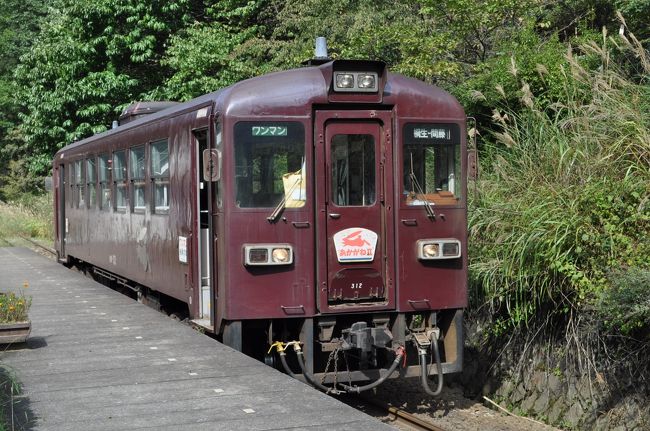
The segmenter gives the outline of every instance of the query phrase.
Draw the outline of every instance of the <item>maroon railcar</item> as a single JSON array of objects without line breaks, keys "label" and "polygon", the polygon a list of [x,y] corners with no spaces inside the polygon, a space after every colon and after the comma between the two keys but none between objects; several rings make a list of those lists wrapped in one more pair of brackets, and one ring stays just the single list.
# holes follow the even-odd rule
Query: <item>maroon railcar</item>
[{"label": "maroon railcar", "polygon": [[[466,151],[466,117],[459,103],[444,90],[387,71],[381,62],[338,60],[258,77],[181,104],[136,105],[119,127],[65,147],[54,157],[56,245],[60,261],[87,264],[98,275],[134,289],[143,300],[185,310],[192,322],[220,336],[230,346],[276,363],[321,388],[336,382],[382,379],[386,376],[422,376],[460,371],[462,362],[462,311],[467,302]],[[339,389],[353,391],[359,388],[337,383]]]}]

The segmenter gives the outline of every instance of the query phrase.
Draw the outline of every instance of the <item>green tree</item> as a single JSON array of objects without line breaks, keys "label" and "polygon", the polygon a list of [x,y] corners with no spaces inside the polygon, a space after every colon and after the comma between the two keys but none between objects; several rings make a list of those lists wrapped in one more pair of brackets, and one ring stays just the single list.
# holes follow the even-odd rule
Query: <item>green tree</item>
[{"label": "green tree", "polygon": [[0,187],[4,184],[2,179],[10,168],[9,161],[16,156],[22,145],[21,133],[17,127],[19,123],[18,115],[20,108],[19,104],[15,97],[17,90],[13,75],[21,54],[27,50],[38,33],[39,24],[45,10],[45,3],[41,0],[6,0],[0,3]]},{"label": "green tree", "polygon": [[230,0],[214,2],[206,7],[206,12],[203,20],[181,30],[171,38],[169,46],[162,64],[172,71],[170,79],[153,96],[184,100],[222,88],[241,80],[269,71],[264,45],[256,42],[263,38],[264,26],[260,24],[259,16],[268,2],[262,0]]},{"label": "green tree", "polygon": [[39,36],[16,70],[16,75],[25,112],[21,117],[25,139],[31,153],[30,168],[32,172],[42,173],[48,171],[51,154],[66,144],[106,129],[124,105],[132,101],[141,99],[163,83],[170,74],[169,69],[160,63],[171,35],[194,21],[203,13],[203,4],[199,0],[145,1],[119,0],[98,0],[79,2],[72,0],[61,0],[50,12]]}]

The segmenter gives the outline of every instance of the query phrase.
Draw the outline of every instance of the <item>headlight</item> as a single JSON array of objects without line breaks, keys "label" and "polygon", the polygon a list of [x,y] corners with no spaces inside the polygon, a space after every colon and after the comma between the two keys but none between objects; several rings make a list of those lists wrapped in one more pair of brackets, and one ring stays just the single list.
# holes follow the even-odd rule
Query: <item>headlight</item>
[{"label": "headlight", "polygon": [[438,256],[439,252],[439,244],[435,243],[431,244],[424,244],[422,248],[423,256],[426,258],[434,258]]},{"label": "headlight", "polygon": [[247,266],[282,265],[288,265],[293,263],[293,249],[291,245],[287,244],[246,244],[244,247],[244,264]]},{"label": "headlight", "polygon": [[354,76],[351,74],[346,73],[344,74],[337,74],[336,77],[336,86],[339,88],[344,89],[350,89],[354,87]]},{"label": "headlight", "polygon": [[287,263],[289,260],[290,255],[289,250],[290,249],[284,248],[275,248],[272,252],[272,261],[275,263]]},{"label": "headlight", "polygon": [[343,92],[377,92],[378,74],[373,72],[359,72],[343,71],[334,73],[334,91]]},{"label": "headlight", "polygon": [[416,244],[417,250],[417,255],[418,259],[423,260],[446,259],[450,259],[459,258],[461,255],[461,245],[460,241],[452,238],[448,239],[428,239],[418,240]]},{"label": "headlight", "polygon": [[359,88],[364,89],[371,89],[375,88],[375,82],[376,84],[375,76],[370,74],[359,74],[358,77],[358,84]]}]

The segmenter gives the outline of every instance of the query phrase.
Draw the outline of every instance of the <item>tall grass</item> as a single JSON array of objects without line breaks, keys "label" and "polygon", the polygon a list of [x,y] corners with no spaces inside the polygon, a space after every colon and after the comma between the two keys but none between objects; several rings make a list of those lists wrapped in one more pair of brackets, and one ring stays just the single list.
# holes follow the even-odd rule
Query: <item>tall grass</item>
[{"label": "tall grass", "polygon": [[475,305],[487,305],[497,317],[497,329],[525,323],[540,311],[566,311],[596,304],[596,299],[609,288],[607,274],[612,270],[650,267],[650,97],[647,82],[634,79],[611,59],[614,52],[620,58],[632,59],[646,77],[650,74],[650,61],[642,48],[627,39],[615,40],[604,35],[600,43],[590,42],[576,49],[569,48],[563,75],[564,98],[546,108],[539,108],[526,83],[521,82],[521,107],[494,111],[493,119],[499,131],[494,133],[492,142],[486,145],[482,178],[478,185],[480,195],[472,204],[470,214],[470,274]]},{"label": "tall grass", "polygon": [[48,194],[37,196],[26,195],[23,199],[10,203],[5,203],[0,200],[0,238],[10,239],[20,236],[26,236],[49,241],[53,241],[53,218],[52,195]]}]

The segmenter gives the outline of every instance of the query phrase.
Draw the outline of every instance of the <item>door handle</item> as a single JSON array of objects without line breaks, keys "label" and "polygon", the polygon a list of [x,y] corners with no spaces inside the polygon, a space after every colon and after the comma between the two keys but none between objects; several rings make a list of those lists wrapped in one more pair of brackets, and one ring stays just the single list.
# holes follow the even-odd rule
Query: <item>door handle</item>
[{"label": "door handle", "polygon": [[335,219],[339,219],[341,216],[341,214],[337,213],[330,213],[328,214],[330,218]]}]

